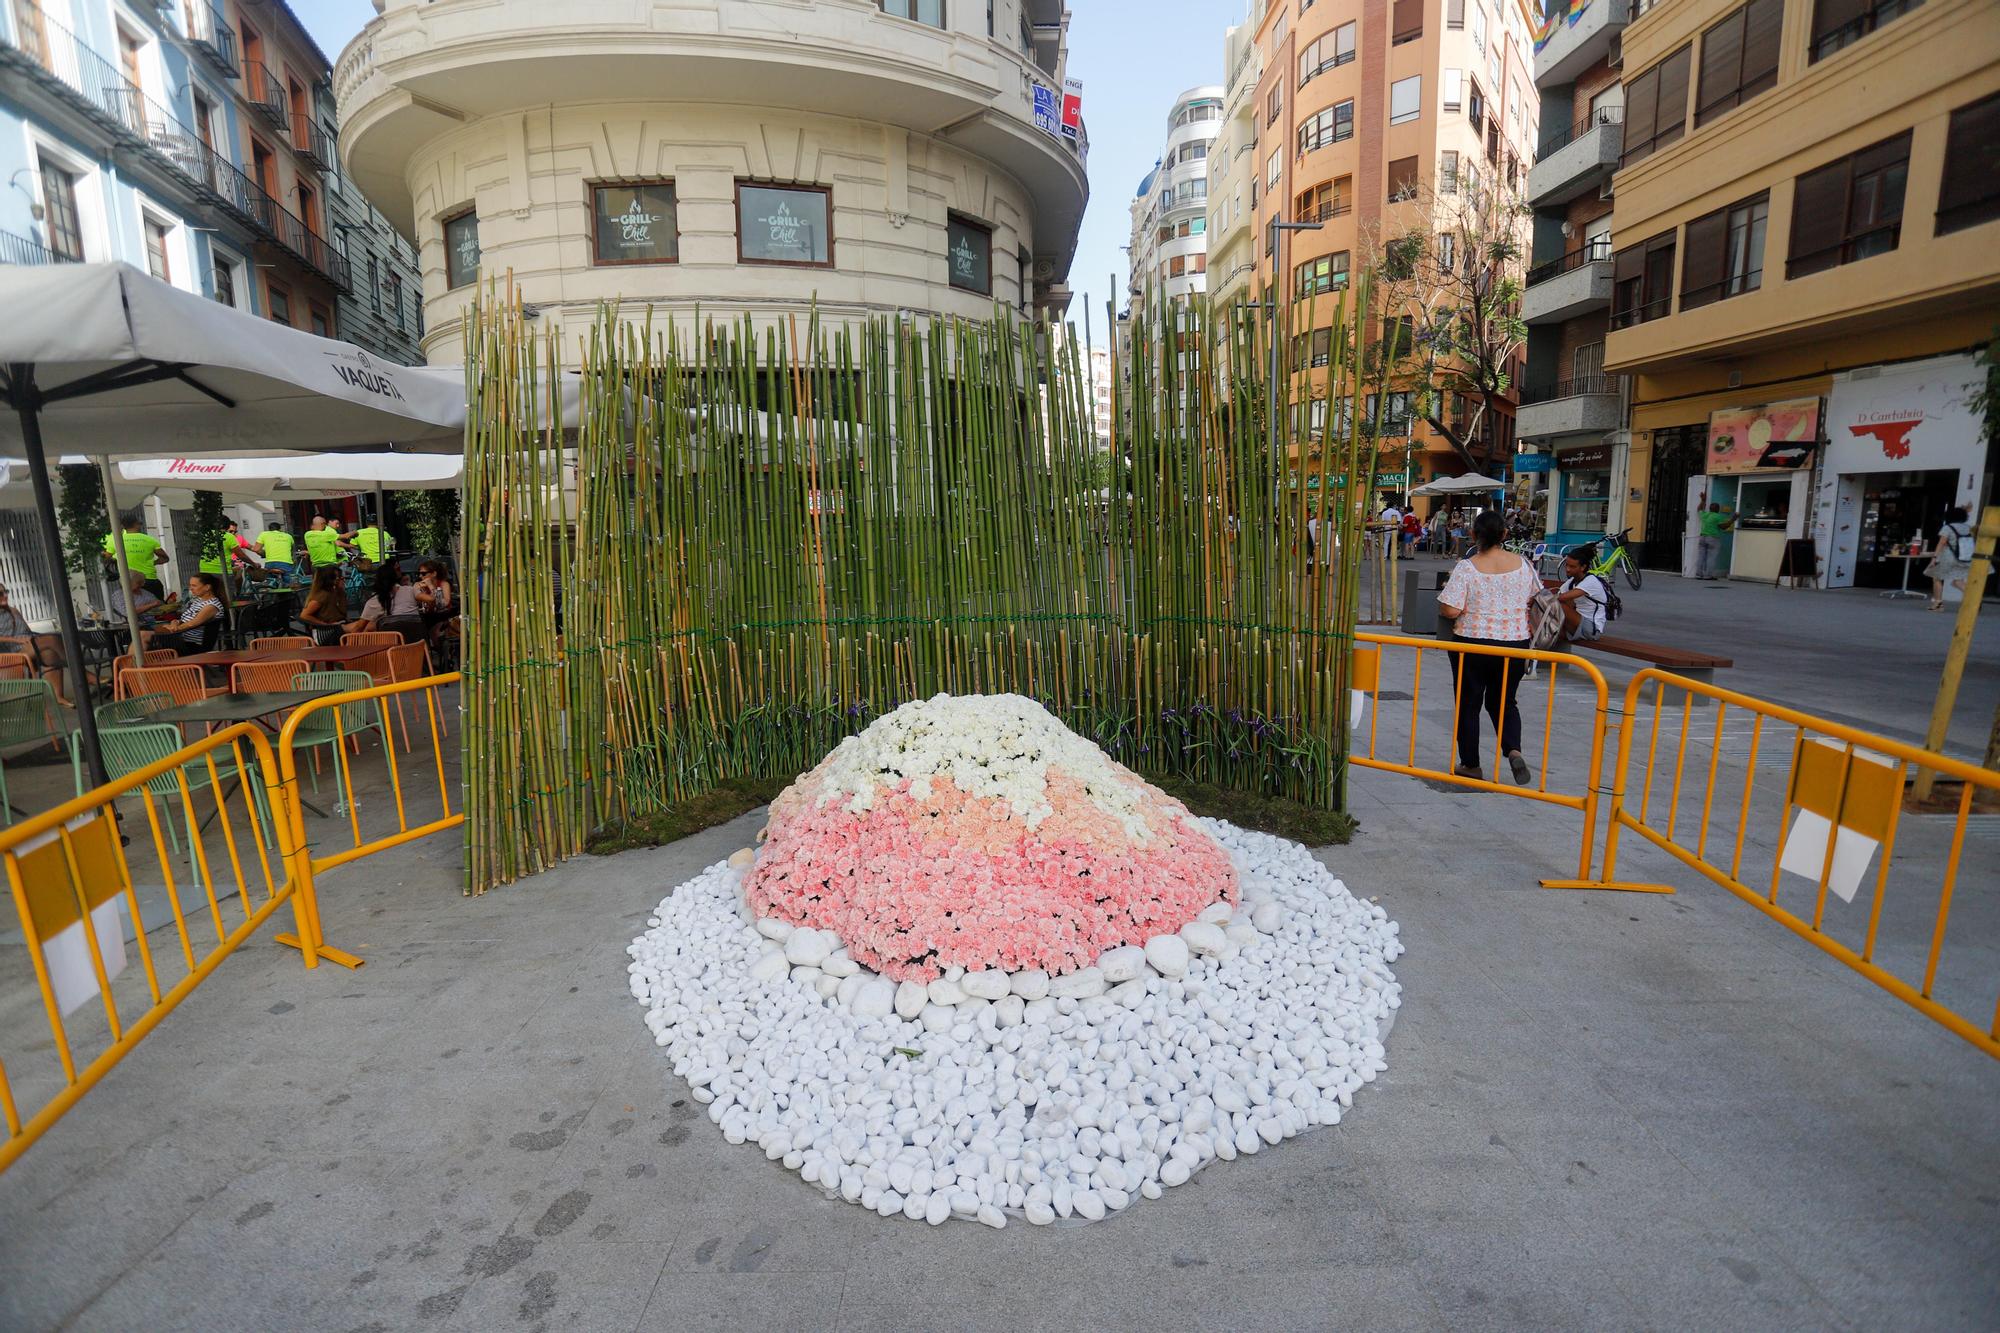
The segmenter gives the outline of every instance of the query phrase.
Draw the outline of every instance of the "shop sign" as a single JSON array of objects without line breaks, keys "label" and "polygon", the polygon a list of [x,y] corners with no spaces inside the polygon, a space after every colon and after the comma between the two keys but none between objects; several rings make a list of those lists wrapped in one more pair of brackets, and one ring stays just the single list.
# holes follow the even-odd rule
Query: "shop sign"
[{"label": "shop sign", "polygon": [[[1813,397],[1716,410],[1709,417],[1707,475],[1720,475],[1749,472],[1765,467],[1801,467],[1819,436],[1821,399]],[[1796,456],[1797,462],[1765,462],[1767,455],[1775,457]],[[1770,452],[1773,444],[1782,446],[1774,456]]]},{"label": "shop sign", "polygon": [[[1611,466],[1612,450],[1609,445],[1598,445],[1564,452],[1556,456],[1556,468],[1566,472],[1574,471],[1607,470]],[[1519,459],[1515,462],[1518,470]]]},{"label": "shop sign", "polygon": [[1036,126],[1052,137],[1061,137],[1060,100],[1054,88],[1036,82],[1033,87],[1033,117]]},{"label": "shop sign", "polygon": [[1970,358],[1953,356],[1886,370],[1869,378],[1838,377],[1830,395],[1827,417],[1828,460],[1837,474],[1955,469],[1977,471],[1984,457],[1978,414],[1970,403],[1979,374]]},{"label": "shop sign", "polygon": [[1082,82],[1075,79],[1066,79],[1062,107],[1061,131],[1062,136],[1073,141],[1077,139],[1081,131],[1082,121],[1081,112]]},{"label": "shop sign", "polygon": [[1512,461],[1515,474],[1544,474],[1551,471],[1554,460],[1552,456],[1547,454],[1517,454]]}]

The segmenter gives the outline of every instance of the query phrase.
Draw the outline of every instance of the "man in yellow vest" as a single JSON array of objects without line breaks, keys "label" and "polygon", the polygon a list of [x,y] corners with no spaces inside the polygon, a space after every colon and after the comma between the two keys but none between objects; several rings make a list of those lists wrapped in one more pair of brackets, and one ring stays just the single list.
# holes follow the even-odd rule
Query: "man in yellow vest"
[{"label": "man in yellow vest", "polygon": [[310,529],[303,535],[306,550],[316,570],[338,566],[340,542],[337,532],[329,529],[324,516],[315,516],[311,521]]},{"label": "man in yellow vest", "polygon": [[386,552],[393,549],[393,539],[375,522],[371,522],[368,526],[357,529],[352,540],[364,560],[371,566],[380,565]]},{"label": "man in yellow vest", "polygon": [[282,517],[272,517],[256,543],[264,556],[265,568],[268,572],[282,579],[289,579],[294,571],[294,554],[295,538],[284,530]]},{"label": "man in yellow vest", "polygon": [[[159,541],[146,532],[137,513],[128,511],[121,519],[122,540],[127,568],[140,574],[148,590],[156,596],[163,596],[164,588],[158,576],[157,566],[167,563],[169,558]],[[113,554],[112,535],[107,533],[102,546],[103,555],[110,561]]]}]

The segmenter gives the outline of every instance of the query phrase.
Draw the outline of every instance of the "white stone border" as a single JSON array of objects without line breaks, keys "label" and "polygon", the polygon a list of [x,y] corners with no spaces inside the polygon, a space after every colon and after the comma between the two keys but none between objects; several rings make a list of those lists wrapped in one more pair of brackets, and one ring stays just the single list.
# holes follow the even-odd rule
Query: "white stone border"
[{"label": "white stone border", "polygon": [[1053,979],[1040,972],[979,972],[898,986],[859,967],[829,933],[754,918],[742,899],[748,856],[713,866],[666,897],[630,949],[630,985],[656,1038],[730,1142],[753,1141],[809,1181],[880,1213],[939,1223],[955,1215],[1002,1226],[1011,1212],[1039,1224],[1073,1216],[1092,1221],[1189,1178],[1193,1171],[1339,1119],[1357,1089],[1384,1068],[1382,1041],[1401,995],[1388,966],[1403,952],[1397,929],[1379,906],[1358,900],[1302,846],[1216,821],[1201,821],[1237,864],[1243,906],[1215,905],[1179,934],[1108,952],[1091,967]]}]

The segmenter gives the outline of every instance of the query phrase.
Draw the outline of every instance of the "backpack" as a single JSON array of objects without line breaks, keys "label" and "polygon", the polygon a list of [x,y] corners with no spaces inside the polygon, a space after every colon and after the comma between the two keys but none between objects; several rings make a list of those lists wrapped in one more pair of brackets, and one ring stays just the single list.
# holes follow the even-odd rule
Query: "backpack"
[{"label": "backpack", "polygon": [[1530,647],[1539,650],[1549,649],[1562,638],[1564,627],[1563,607],[1554,592],[1544,587],[1538,587],[1529,600],[1528,613]]},{"label": "backpack", "polygon": [[1623,609],[1622,601],[1608,579],[1597,575],[1600,586],[1604,589],[1606,596],[1604,606],[1606,623],[1608,624],[1621,618]]},{"label": "backpack", "polygon": [[1956,563],[1970,564],[1973,557],[1973,534],[1968,530],[1961,529],[1956,524],[1948,524],[1943,527],[1941,534],[1949,539],[1951,557]]}]

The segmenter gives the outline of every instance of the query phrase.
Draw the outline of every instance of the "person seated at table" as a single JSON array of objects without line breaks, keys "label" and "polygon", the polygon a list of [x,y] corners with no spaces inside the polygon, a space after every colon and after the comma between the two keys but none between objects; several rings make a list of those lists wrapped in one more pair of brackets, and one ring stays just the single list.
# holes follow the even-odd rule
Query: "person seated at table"
[{"label": "person seated at table", "polygon": [[428,558],[419,565],[420,580],[413,591],[428,635],[435,642],[441,626],[457,615],[455,591],[440,561]]},{"label": "person seated at table", "polygon": [[168,648],[182,655],[190,655],[212,650],[227,622],[224,598],[226,594],[221,577],[205,571],[197,571],[189,576],[187,587],[188,595],[178,617],[169,628],[141,631],[142,643],[149,647]]},{"label": "person seated at table", "polygon": [[374,592],[364,605],[359,619],[347,625],[347,632],[383,631],[400,633],[406,643],[422,641],[425,635],[425,625],[415,591],[406,573],[392,566],[379,569],[374,582]]},{"label": "person seated at table", "polygon": [[282,516],[273,516],[257,539],[257,544],[263,555],[265,571],[281,579],[289,579],[294,571],[295,538],[285,531]]},{"label": "person seated at table", "polygon": [[0,586],[0,651],[20,653],[28,657],[30,665],[41,679],[49,681],[59,701],[67,704],[64,682],[65,657],[60,638],[56,635],[36,632],[9,600],[8,589]]},{"label": "person seated at table", "polygon": [[[146,585],[146,578],[139,570],[130,570],[127,575],[131,605],[134,609],[141,629],[147,628],[163,618],[169,618],[178,612],[178,599],[163,600],[155,596]],[[110,607],[115,617],[124,617],[126,613],[126,599],[113,589],[107,594]]]},{"label": "person seated at table", "polygon": [[321,567],[314,575],[310,590],[298,618],[317,644],[323,646],[336,644],[348,627],[346,591],[342,574],[338,567]]}]

